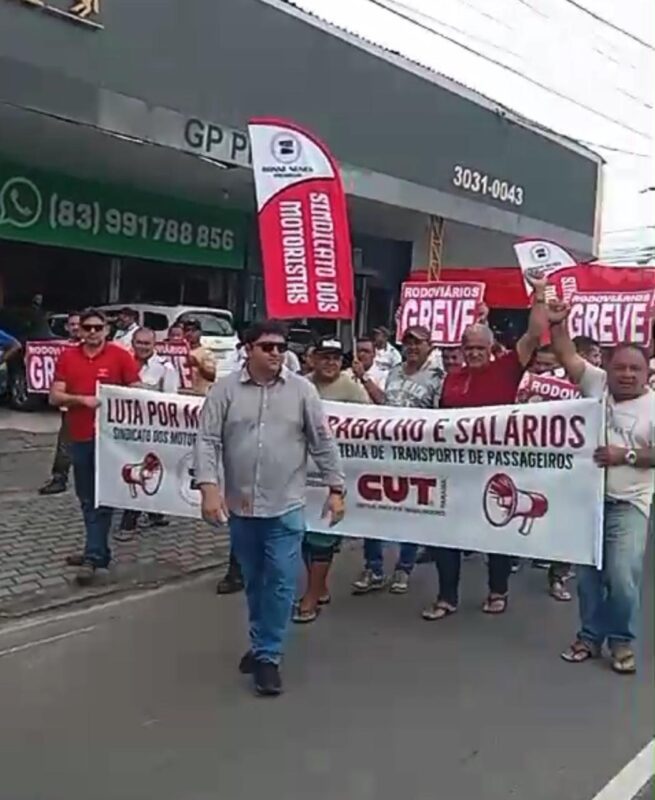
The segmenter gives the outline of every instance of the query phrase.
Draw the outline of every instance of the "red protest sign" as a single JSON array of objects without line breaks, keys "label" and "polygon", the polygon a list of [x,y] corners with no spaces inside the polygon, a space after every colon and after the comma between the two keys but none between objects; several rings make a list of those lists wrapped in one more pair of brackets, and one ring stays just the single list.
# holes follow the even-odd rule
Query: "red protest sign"
[{"label": "red protest sign", "polygon": [[252,119],[249,123],[263,265],[267,313],[272,318],[309,318],[352,319],[354,314],[354,298],[352,254],[347,207],[340,172],[328,148],[311,133],[288,121],[270,118]]},{"label": "red protest sign", "polygon": [[611,346],[624,342],[629,342],[642,346],[650,346],[652,334],[653,315],[655,311],[655,292],[651,290],[629,292],[575,292],[570,296],[571,309],[568,322],[569,332],[572,338],[579,336],[586,336],[592,338],[602,346]]},{"label": "red protest sign", "polygon": [[75,343],[63,339],[59,340],[29,341],[25,344],[25,353],[24,360],[28,392],[36,394],[48,394],[53,380],[57,361],[63,350]]},{"label": "red protest sign", "polygon": [[167,342],[156,342],[155,348],[156,352],[161,356],[168,359],[176,368],[178,372],[180,380],[180,388],[185,389],[192,389],[192,380],[191,367],[189,359],[189,345],[185,342]]},{"label": "red protest sign", "polygon": [[431,331],[433,344],[439,346],[455,346],[460,345],[465,328],[477,321],[478,309],[484,298],[484,284],[476,282],[440,282],[407,282],[402,285],[398,318],[397,338],[400,342],[407,328],[416,325],[424,326]]},{"label": "red protest sign", "polygon": [[583,396],[579,388],[566,379],[548,375],[537,375],[530,373],[526,373],[519,386],[516,399],[518,403],[536,402],[577,399]]}]

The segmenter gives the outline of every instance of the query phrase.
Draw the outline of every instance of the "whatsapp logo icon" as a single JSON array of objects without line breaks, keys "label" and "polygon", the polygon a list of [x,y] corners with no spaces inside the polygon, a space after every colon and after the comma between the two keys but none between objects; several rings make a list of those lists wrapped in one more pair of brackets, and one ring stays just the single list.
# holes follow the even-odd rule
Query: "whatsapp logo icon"
[{"label": "whatsapp logo icon", "polygon": [[39,221],[43,207],[43,201],[40,191],[32,181],[22,176],[15,176],[6,180],[0,189],[0,225],[10,225],[17,228],[28,228]]}]

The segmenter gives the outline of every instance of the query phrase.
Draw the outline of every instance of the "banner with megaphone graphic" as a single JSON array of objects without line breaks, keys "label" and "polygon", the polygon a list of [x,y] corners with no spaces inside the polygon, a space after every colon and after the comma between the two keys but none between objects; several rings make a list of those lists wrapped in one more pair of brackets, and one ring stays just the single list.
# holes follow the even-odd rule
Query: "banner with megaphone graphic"
[{"label": "banner with megaphone graphic", "polygon": [[[399,541],[586,564],[600,564],[602,548],[603,471],[593,463],[593,452],[601,443],[603,408],[598,400],[577,399],[513,406],[452,410],[424,410],[325,402],[323,407],[339,449],[346,477],[347,516],[337,529],[331,529],[321,517],[327,491],[312,461],[308,457],[307,522],[309,530],[391,541]],[[97,432],[97,495],[99,505],[199,518],[200,492],[195,480],[194,445],[198,435],[202,398],[101,385]]]}]

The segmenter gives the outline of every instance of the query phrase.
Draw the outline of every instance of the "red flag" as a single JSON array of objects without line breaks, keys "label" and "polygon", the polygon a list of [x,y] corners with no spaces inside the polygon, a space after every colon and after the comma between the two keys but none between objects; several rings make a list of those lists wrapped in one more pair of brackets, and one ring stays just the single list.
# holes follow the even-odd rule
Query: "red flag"
[{"label": "red flag", "polygon": [[256,118],[249,122],[258,211],[259,231],[263,259],[267,314],[273,318],[311,318],[352,319],[354,314],[352,252],[345,196],[339,170],[329,151],[314,135],[292,123],[274,118]]}]

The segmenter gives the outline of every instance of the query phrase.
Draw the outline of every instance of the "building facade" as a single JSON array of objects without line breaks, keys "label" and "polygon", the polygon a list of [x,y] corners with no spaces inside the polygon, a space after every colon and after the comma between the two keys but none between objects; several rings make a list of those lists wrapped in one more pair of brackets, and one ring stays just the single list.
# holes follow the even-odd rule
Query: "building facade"
[{"label": "building facade", "polygon": [[512,242],[525,235],[554,239],[584,258],[596,253],[602,163],[598,156],[577,144],[542,129],[459,84],[302,12],[284,0],[160,0],[156,3],[107,0],[0,0],[0,300],[6,304],[22,304],[38,293],[53,311],[102,301],[211,303],[231,308],[241,320],[265,313],[246,122],[254,115],[287,117],[311,129],[327,142],[342,167],[353,233],[359,331],[392,319],[399,283],[411,272],[432,266],[493,267],[513,264]]}]

